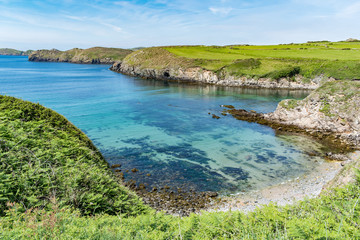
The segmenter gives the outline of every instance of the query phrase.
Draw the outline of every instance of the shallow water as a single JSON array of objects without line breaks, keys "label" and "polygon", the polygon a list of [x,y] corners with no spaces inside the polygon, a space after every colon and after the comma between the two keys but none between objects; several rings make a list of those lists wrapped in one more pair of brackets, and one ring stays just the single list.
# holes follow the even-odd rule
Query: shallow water
[{"label": "shallow water", "polygon": [[[322,146],[313,140],[305,137],[290,135],[278,135],[269,127],[237,120],[229,116],[222,116],[222,104],[229,104],[239,108],[264,112],[274,111],[280,100],[288,98],[304,98],[308,92],[302,91],[241,89],[210,86],[203,86],[139,79],[108,71],[109,66],[99,65],[87,65],[63,63],[42,63],[28,62],[26,57],[14,57],[0,56],[0,93],[17,97],[34,102],[38,102],[62,114],[87,134],[101,151],[110,164],[121,163],[123,171],[137,168],[139,172],[125,172],[126,180],[134,179],[139,183],[147,183],[149,187],[166,185],[174,187],[189,188],[205,191],[209,190],[230,193],[272,185],[307,173],[316,165],[324,163],[322,159],[308,156],[307,152],[318,151]],[[219,115],[221,119],[213,119],[209,113]]]}]

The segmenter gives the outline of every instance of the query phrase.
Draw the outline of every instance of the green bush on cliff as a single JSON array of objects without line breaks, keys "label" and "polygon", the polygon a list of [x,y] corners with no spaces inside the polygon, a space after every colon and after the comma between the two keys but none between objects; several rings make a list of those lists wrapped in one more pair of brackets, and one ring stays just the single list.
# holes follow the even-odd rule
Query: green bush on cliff
[{"label": "green bush on cliff", "polygon": [[85,134],[60,115],[55,112],[40,105],[6,96],[0,96],[0,211],[0,215],[4,215],[8,202],[16,202],[23,211],[33,208],[47,208],[51,201],[57,201],[60,207],[66,206],[77,209],[83,214],[89,215],[99,213],[136,215],[143,212],[147,209],[135,194],[120,185],[109,169],[108,165],[100,153]]},{"label": "green bush on cliff", "polygon": [[300,73],[300,67],[296,66],[294,67],[290,67],[283,69],[273,71],[269,73],[263,75],[262,77],[265,77],[273,79],[290,78]]}]

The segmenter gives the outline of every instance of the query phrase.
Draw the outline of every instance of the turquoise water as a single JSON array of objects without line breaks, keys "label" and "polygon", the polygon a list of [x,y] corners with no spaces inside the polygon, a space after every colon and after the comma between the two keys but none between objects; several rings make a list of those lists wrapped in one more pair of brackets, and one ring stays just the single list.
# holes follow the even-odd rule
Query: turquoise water
[{"label": "turquoise water", "polygon": [[[110,164],[121,163],[123,171],[138,168],[138,172],[124,172],[127,180],[133,179],[150,187],[167,185],[172,187],[191,188],[198,190],[209,190],[230,193],[262,187],[278,183],[307,173],[316,165],[322,163],[322,159],[308,156],[307,152],[316,151],[321,148],[320,144],[308,138],[288,135],[278,135],[269,127],[237,120],[229,116],[221,116],[222,104],[230,104],[236,107],[263,112],[273,111],[280,100],[288,98],[304,98],[308,92],[280,90],[264,90],[201,86],[140,79],[108,71],[109,66],[99,65],[87,65],[63,63],[42,63],[28,62],[26,57],[12,57],[0,56],[0,93],[17,97],[34,102],[38,102],[62,114],[89,136],[101,151]],[[219,115],[221,119],[213,119],[209,113]]]}]

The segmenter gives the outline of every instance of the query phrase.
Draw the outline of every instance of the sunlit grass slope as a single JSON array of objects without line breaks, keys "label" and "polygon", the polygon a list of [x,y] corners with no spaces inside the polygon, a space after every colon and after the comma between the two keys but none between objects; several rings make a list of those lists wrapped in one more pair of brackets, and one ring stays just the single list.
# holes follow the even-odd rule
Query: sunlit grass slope
[{"label": "sunlit grass slope", "polygon": [[51,202],[57,202],[61,208],[65,206],[77,209],[85,215],[100,213],[134,215],[144,212],[147,208],[142,203],[136,195],[121,185],[112,173],[101,154],[84,133],[73,125],[62,116],[55,112],[40,105],[14,98],[0,95],[0,216],[4,214],[7,202],[14,202],[19,203],[19,207],[24,211],[35,207],[46,209]]},{"label": "sunlit grass slope", "polygon": [[360,79],[360,42],[312,42],[300,44],[267,45],[263,46],[241,45],[224,46],[222,47],[216,46],[185,46],[163,47],[168,51],[178,57],[192,60],[193,66],[198,66],[210,70],[236,76],[259,77],[268,77],[272,78],[291,77],[294,73],[299,74],[307,78],[313,78],[319,75],[323,74],[328,77],[333,77],[337,79]]}]

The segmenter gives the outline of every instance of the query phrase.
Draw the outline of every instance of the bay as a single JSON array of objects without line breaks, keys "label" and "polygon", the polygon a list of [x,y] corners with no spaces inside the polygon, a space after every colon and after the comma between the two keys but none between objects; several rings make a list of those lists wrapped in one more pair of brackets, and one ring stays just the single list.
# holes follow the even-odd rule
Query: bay
[{"label": "bay", "polygon": [[[315,166],[326,163],[322,158],[309,156],[308,152],[319,152],[324,146],[308,137],[292,135],[277,135],[271,128],[257,124],[240,121],[228,116],[222,116],[223,104],[260,112],[269,112],[274,111],[278,103],[283,99],[293,98],[298,99],[304,98],[309,92],[303,91],[234,88],[177,83],[141,79],[111,72],[106,65],[88,65],[63,63],[29,62],[26,57],[0,56],[0,93],[39,103],[54,110],[63,115],[88,135],[103,154],[109,164],[120,164],[126,180],[134,180],[138,183],[144,183],[148,188],[165,186],[202,191],[216,191],[227,194],[261,188],[288,180],[309,173]],[[211,118],[214,113],[221,119]],[[132,172],[135,167],[138,171]]]}]

